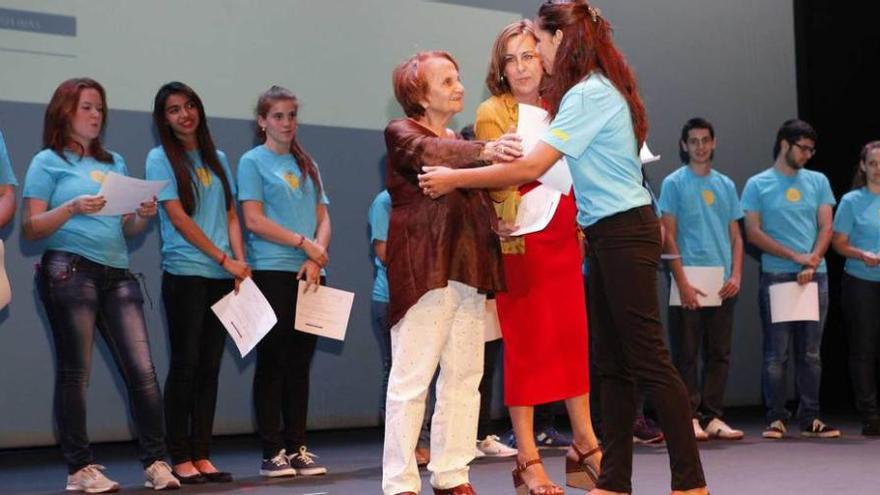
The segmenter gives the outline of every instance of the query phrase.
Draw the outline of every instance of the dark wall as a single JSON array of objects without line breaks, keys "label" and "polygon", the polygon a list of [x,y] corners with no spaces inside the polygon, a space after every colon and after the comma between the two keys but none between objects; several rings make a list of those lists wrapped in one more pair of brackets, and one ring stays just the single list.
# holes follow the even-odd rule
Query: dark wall
[{"label": "dark wall", "polygon": [[[798,101],[800,117],[813,125],[818,133],[817,154],[808,166],[827,174],[837,199],[849,191],[862,146],[869,141],[880,139],[880,104],[876,75],[880,58],[880,31],[877,27],[880,6],[875,2],[865,2],[842,8],[841,3],[830,0],[795,0]],[[828,258],[831,302],[822,349],[823,366],[822,405],[824,409],[849,410],[853,402],[847,367],[847,347],[844,323],[839,304],[841,275],[844,260],[831,249]]]}]

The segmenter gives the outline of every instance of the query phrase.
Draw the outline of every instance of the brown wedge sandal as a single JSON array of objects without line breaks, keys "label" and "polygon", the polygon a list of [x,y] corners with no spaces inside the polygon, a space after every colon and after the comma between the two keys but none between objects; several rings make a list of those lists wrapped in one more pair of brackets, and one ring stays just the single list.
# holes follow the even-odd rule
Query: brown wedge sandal
[{"label": "brown wedge sandal", "polygon": [[522,473],[531,466],[537,464],[542,464],[542,461],[539,457],[528,461],[523,464],[517,463],[516,467],[512,472],[513,483],[516,495],[564,495],[563,488],[553,483],[543,485],[530,489],[522,477]]},{"label": "brown wedge sandal", "polygon": [[581,452],[573,442],[570,446],[578,457],[577,462],[566,456],[566,485],[572,487],[582,489],[589,491],[596,487],[599,475],[598,469],[586,461],[587,459],[600,452],[600,447],[594,448],[585,453]]}]

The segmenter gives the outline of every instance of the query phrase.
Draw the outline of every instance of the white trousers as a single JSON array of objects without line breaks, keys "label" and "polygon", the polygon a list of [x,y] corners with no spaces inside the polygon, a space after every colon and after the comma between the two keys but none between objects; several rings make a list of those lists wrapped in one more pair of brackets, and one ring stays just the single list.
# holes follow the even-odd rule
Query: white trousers
[{"label": "white trousers", "polygon": [[392,350],[392,363],[387,392],[382,486],[384,495],[392,495],[407,491],[420,492],[421,482],[414,453],[424,415],[426,394],[438,365],[440,370],[436,386],[436,403],[431,426],[431,460],[428,466],[433,488],[449,488],[468,482],[468,464],[474,457],[480,397],[479,386],[483,369],[485,297],[474,288],[455,281],[449,281],[448,286],[427,292],[419,300],[391,330]]}]

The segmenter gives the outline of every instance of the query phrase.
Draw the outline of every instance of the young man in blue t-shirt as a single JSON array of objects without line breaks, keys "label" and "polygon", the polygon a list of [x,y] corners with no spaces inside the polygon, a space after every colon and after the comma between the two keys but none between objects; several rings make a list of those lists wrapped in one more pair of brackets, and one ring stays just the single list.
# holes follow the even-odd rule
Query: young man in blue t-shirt
[{"label": "young man in blue t-shirt", "polygon": [[[738,221],[743,215],[733,180],[711,168],[716,143],[713,126],[703,118],[692,118],[683,126],[680,142],[680,156],[684,164],[663,181],[659,203],[665,228],[665,252],[681,256],[670,260],[669,267],[681,294],[681,306],[669,306],[670,346],[674,362],[689,392],[695,437],[700,441],[711,437],[733,440],[743,438],[743,432],[732,428],[723,420],[723,398],[729,369],[735,300],[740,288],[743,246],[742,237]],[[725,280],[718,294],[722,300],[721,306],[703,307],[699,298],[707,296],[708,289],[696,287],[688,278],[684,267],[723,267]],[[698,378],[699,357],[701,346],[703,350],[702,380]]]},{"label": "young man in blue t-shirt", "polygon": [[[824,255],[829,246],[832,233],[832,207],[836,203],[828,180],[822,173],[803,169],[816,151],[816,133],[810,125],[800,120],[788,120],[778,131],[774,147],[774,166],[748,179],[742,195],[742,206],[746,213],[746,231],[748,240],[763,251],[761,259],[760,306],[763,328],[763,354],[762,385],[768,425],[763,434],[764,438],[779,439],[786,434],[785,421],[791,416],[785,407],[786,395],[785,373],[790,349],[794,356],[799,404],[797,415],[803,436],[823,438],[839,437],[840,432],[819,420],[819,391],[821,375],[820,347],[828,303],[828,285]],[[772,323],[769,292],[770,285],[796,280],[800,284],[818,283],[819,320]]]}]

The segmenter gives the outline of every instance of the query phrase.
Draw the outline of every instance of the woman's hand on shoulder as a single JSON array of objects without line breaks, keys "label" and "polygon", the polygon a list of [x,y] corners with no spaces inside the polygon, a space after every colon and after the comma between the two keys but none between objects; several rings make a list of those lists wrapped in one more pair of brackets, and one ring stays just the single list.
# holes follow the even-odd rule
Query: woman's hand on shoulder
[{"label": "woman's hand on shoulder", "polygon": [[497,139],[486,143],[481,153],[479,158],[484,161],[493,162],[508,162],[523,156],[522,138],[518,135],[512,132],[508,132]]}]

